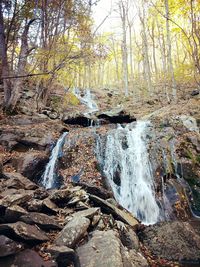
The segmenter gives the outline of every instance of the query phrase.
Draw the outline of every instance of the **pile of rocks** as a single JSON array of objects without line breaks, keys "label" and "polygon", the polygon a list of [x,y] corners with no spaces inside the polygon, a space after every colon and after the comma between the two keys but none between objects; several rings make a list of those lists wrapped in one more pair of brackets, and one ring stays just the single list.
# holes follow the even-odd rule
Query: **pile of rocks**
[{"label": "pile of rocks", "polygon": [[[45,190],[18,173],[4,173],[0,181],[0,210],[1,214],[0,225],[0,265],[3,266],[32,266],[67,266],[71,264],[75,266],[148,266],[147,262],[141,253],[138,239],[134,229],[137,228],[138,222],[133,216],[109,199],[105,199],[110,196],[109,192],[85,184],[81,185],[69,185],[59,190]],[[131,265],[123,265],[127,262]]]}]

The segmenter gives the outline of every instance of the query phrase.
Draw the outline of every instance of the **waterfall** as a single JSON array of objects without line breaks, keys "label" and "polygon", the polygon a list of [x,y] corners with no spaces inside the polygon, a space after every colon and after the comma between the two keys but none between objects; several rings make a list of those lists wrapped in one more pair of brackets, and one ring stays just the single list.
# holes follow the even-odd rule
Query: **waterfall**
[{"label": "waterfall", "polygon": [[47,165],[44,173],[42,177],[42,181],[41,182],[43,186],[47,189],[49,189],[53,188],[57,181],[56,180],[57,176],[56,169],[58,158],[61,156],[62,152],[62,148],[64,144],[66,135],[69,133],[65,132],[60,137],[57,142],[51,153],[50,159]]},{"label": "waterfall", "polygon": [[[156,223],[159,219],[160,211],[156,201],[154,187],[154,183],[146,143],[147,129],[150,122],[140,121],[135,124],[131,123],[124,128],[119,125],[118,128],[110,131],[107,136],[106,143],[98,144],[100,164],[102,164],[103,171],[111,186],[116,200],[125,208],[145,224],[151,224]],[[104,149],[104,155],[101,154]],[[105,149],[102,148],[104,145]]]},{"label": "waterfall", "polygon": [[85,90],[83,98],[80,93],[80,92],[76,87],[73,92],[74,94],[80,101],[82,103],[88,107],[89,111],[88,113],[92,113],[97,111],[99,110],[98,106],[94,100],[90,90],[88,89]]}]

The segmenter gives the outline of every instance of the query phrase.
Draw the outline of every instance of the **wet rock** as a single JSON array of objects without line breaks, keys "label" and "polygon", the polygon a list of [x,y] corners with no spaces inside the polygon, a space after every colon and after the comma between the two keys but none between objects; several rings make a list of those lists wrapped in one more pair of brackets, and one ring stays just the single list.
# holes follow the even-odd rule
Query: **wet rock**
[{"label": "wet rock", "polygon": [[19,173],[4,173],[4,177],[7,179],[9,179],[6,183],[6,187],[9,188],[22,189],[33,190],[38,188],[38,186],[34,183],[30,181],[30,180],[23,176]]},{"label": "wet rock", "polygon": [[83,115],[78,115],[75,117],[70,117],[72,118],[67,117],[67,118],[65,117],[62,119],[65,124],[72,125],[77,125],[81,126],[86,127],[90,126],[91,124],[94,120],[94,118],[90,118],[89,116]]},{"label": "wet rock", "polygon": [[17,222],[15,223],[5,224],[1,224],[0,227],[0,234],[4,234],[9,237],[15,237],[23,240],[29,242],[38,242],[36,243],[48,241],[48,237],[45,234],[45,233],[40,230],[35,226],[26,224],[23,222]]},{"label": "wet rock", "polygon": [[57,267],[57,265],[55,262],[45,261],[38,255],[38,253],[33,250],[27,249],[19,253],[12,257],[7,257],[3,259],[0,260],[0,266],[9,267]]},{"label": "wet rock", "polygon": [[74,267],[80,267],[80,264],[79,259],[77,255],[74,250],[65,246],[53,246],[47,249],[47,250],[55,260],[58,264],[58,267],[68,266],[71,263],[73,263]]},{"label": "wet rock", "polygon": [[21,250],[23,249],[23,245],[22,245],[19,243],[14,241],[3,235],[0,235],[0,258],[3,257],[15,254]]},{"label": "wet rock", "polygon": [[51,217],[45,214],[34,212],[24,215],[20,217],[20,221],[22,221],[28,224],[34,224],[38,225],[41,229],[48,230],[52,229],[56,230],[58,229],[62,229],[60,225]]},{"label": "wet rock", "polygon": [[137,219],[133,217],[130,213],[124,210],[122,210],[109,203],[109,202],[98,197],[93,195],[89,195],[90,199],[96,204],[101,207],[103,211],[110,214],[111,213],[114,217],[115,218],[120,220],[130,225],[131,226],[136,228],[139,223]]},{"label": "wet rock", "polygon": [[67,223],[63,229],[58,235],[56,238],[55,243],[58,246],[67,246],[71,248],[74,248],[77,243],[82,239],[87,232],[87,230],[90,224],[90,220],[84,217],[80,217],[75,216],[71,221]]},{"label": "wet rock", "polygon": [[32,151],[33,152],[28,151],[30,152],[24,153],[21,157],[13,159],[12,163],[15,168],[16,168],[17,172],[21,173],[23,175],[33,181],[38,182],[40,179],[47,163],[49,159],[45,153]]},{"label": "wet rock", "polygon": [[85,244],[81,246],[77,249],[77,253],[80,260],[81,266],[82,267],[105,267],[107,266],[124,267],[121,255],[121,246],[120,241],[117,235],[117,233],[112,230],[108,230],[110,231],[97,231],[93,232],[91,239]]},{"label": "wet rock", "polygon": [[129,113],[128,115],[124,110],[120,108],[121,109],[110,110],[112,111],[106,111],[97,115],[98,119],[102,120],[105,123],[130,123],[134,121],[136,121],[136,119],[135,117],[131,117]]},{"label": "wet rock", "polygon": [[200,255],[200,236],[198,235],[190,224],[186,222],[181,222],[176,221],[172,222],[168,222],[159,224],[154,226],[150,226],[145,229],[141,235],[141,239],[146,247],[156,256],[169,260],[180,261],[187,261],[189,262],[195,260],[199,261]]},{"label": "wet rock", "polygon": [[11,223],[15,222],[22,216],[28,214],[28,212],[24,209],[21,207],[17,205],[12,205],[14,206],[7,207],[5,212],[4,221],[7,222]]}]

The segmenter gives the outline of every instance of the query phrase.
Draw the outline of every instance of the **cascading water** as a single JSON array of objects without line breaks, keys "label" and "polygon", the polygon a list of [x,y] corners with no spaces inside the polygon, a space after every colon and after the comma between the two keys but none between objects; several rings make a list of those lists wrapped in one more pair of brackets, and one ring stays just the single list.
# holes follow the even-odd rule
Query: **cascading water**
[{"label": "cascading water", "polygon": [[[140,121],[135,124],[129,124],[124,129],[121,125],[116,129],[110,131],[107,136],[106,144],[98,143],[98,150],[100,162],[102,165],[103,171],[111,186],[116,199],[120,204],[134,215],[145,224],[151,224],[156,223],[159,219],[160,211],[156,201],[154,189],[154,183],[146,145],[146,131],[150,122]],[[105,150],[101,147],[105,145]]]},{"label": "cascading water", "polygon": [[88,89],[85,90],[83,98],[80,94],[80,92],[76,87],[73,92],[76,97],[80,100],[80,102],[87,106],[89,109],[89,113],[91,113],[95,112],[99,110],[97,105],[95,101],[94,101],[90,90]]},{"label": "cascading water", "polygon": [[41,181],[42,185],[47,189],[49,189],[53,188],[57,181],[56,180],[57,176],[56,169],[58,159],[61,155],[62,151],[63,144],[64,146],[65,139],[68,133],[66,132],[64,132],[60,138],[58,140],[55,146],[52,151],[50,158],[50,159],[47,165]]}]

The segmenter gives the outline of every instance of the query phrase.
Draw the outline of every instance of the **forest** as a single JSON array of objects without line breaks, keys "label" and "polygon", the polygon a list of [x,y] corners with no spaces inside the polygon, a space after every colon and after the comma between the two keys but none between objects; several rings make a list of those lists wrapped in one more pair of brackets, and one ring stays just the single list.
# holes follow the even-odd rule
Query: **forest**
[{"label": "forest", "polygon": [[199,0],[0,0],[0,267],[187,267],[200,266],[200,4]]},{"label": "forest", "polygon": [[[10,111],[14,110],[24,87],[29,87],[34,93],[35,102],[41,102],[46,105],[49,95],[61,89],[63,93],[74,88],[99,90],[108,88],[118,92],[126,97],[130,96],[135,101],[147,98],[161,98],[167,102],[176,101],[181,97],[186,98],[188,90],[193,91],[199,87],[200,64],[200,6],[198,0],[181,0],[149,1],[141,0],[133,1],[123,0],[114,2],[100,24],[96,26],[93,16],[93,7],[98,8],[98,1],[71,0],[63,1],[1,1],[0,8],[1,82],[4,93],[3,105],[5,109]],[[111,14],[117,18],[118,26],[112,30],[98,31]]]}]

